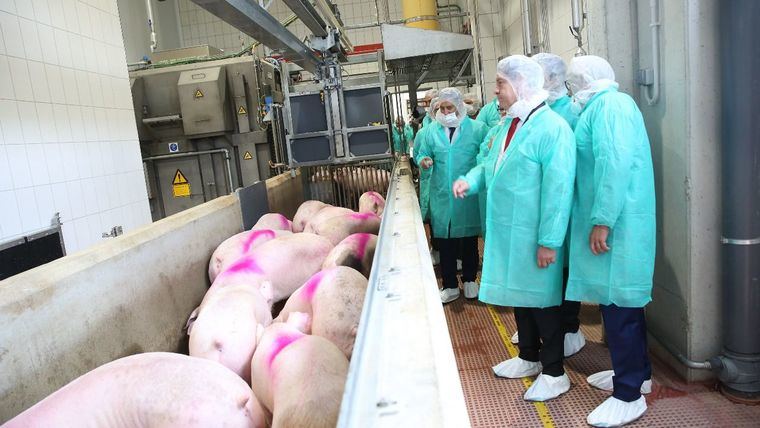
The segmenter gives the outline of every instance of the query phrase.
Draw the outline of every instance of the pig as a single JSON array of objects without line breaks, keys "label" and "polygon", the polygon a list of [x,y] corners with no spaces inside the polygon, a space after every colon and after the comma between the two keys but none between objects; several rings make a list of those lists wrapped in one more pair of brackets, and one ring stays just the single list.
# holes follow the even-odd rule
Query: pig
[{"label": "pig", "polygon": [[216,276],[231,263],[258,246],[279,236],[292,233],[285,230],[260,229],[258,230],[245,231],[234,235],[221,243],[214,252],[209,263],[208,275],[211,282],[215,280]]},{"label": "pig", "polygon": [[347,208],[331,206],[327,206],[320,210],[307,222],[305,227],[304,232],[314,233],[314,231],[318,225],[330,219],[341,215],[354,213],[354,211]]},{"label": "pig", "polygon": [[377,215],[370,213],[350,213],[333,217],[316,225],[314,229],[316,235],[327,237],[335,246],[350,235],[356,233],[365,233],[378,234],[380,227],[381,219]]},{"label": "pig", "polygon": [[264,229],[292,231],[292,222],[288,218],[281,214],[277,213],[268,213],[263,215],[251,229],[252,230],[260,230]]},{"label": "pig", "polygon": [[250,383],[250,362],[256,346],[256,332],[259,325],[266,327],[272,322],[271,308],[272,298],[270,285],[266,282],[258,289],[245,284],[235,284],[229,285],[206,295],[197,311],[197,317],[188,330],[190,355],[218,362],[243,378],[246,382]]},{"label": "pig", "polygon": [[379,193],[372,191],[363,193],[360,197],[359,202],[359,213],[372,213],[381,216],[384,210],[385,204],[385,200]]},{"label": "pig", "polygon": [[366,233],[357,233],[348,236],[334,247],[327,256],[322,265],[322,269],[338,266],[347,266],[355,269],[367,278],[369,278],[377,242],[377,235]]},{"label": "pig", "polygon": [[321,271],[313,276],[301,287],[292,294],[274,322],[281,322],[288,319],[291,313],[304,313],[308,315],[310,322],[306,324],[305,333],[323,337],[329,340],[340,349],[347,358],[351,358],[362,309],[368,281],[357,270],[344,266],[339,266]]},{"label": "pig", "polygon": [[296,233],[304,231],[305,227],[309,221],[317,212],[326,207],[331,206],[323,202],[315,200],[309,200],[300,205],[292,221],[292,231]]},{"label": "pig", "polygon": [[295,313],[290,316],[287,323],[276,323],[260,331],[259,343],[251,364],[252,370],[253,390],[263,406],[272,413],[272,428],[332,428],[336,425],[348,369],[348,361],[341,351],[329,341],[321,337],[303,334],[303,323],[293,319],[302,320],[304,314]]},{"label": "pig", "polygon": [[266,281],[272,288],[272,297],[274,302],[287,298],[310,277],[319,271],[324,260],[333,247],[329,239],[310,233],[297,233],[276,238],[259,246],[231,264],[217,276],[208,292],[232,284],[246,284],[256,288],[261,287]]},{"label": "pig", "polygon": [[266,427],[266,415],[247,383],[223,366],[207,360],[174,353],[154,352],[124,357],[101,366],[81,376],[6,423],[5,428],[36,427],[205,427],[214,426],[237,427]]}]

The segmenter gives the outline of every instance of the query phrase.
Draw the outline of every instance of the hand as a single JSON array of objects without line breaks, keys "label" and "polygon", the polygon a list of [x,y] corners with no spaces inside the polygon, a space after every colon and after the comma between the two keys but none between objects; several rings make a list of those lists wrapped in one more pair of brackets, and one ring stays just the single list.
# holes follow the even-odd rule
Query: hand
[{"label": "hand", "polygon": [[545,268],[552,264],[556,262],[556,251],[550,248],[539,246],[537,253],[537,263],[539,268]]},{"label": "hand", "polygon": [[423,169],[428,169],[433,165],[433,161],[430,157],[426,157],[421,160],[420,165]]},{"label": "hand", "polygon": [[467,192],[469,191],[470,187],[467,181],[459,179],[454,182],[453,187],[453,193],[456,198],[464,198]]},{"label": "hand", "polygon": [[594,255],[600,255],[609,251],[609,248],[607,244],[607,240],[609,233],[609,227],[605,226],[595,225],[592,230],[589,239],[590,249]]}]

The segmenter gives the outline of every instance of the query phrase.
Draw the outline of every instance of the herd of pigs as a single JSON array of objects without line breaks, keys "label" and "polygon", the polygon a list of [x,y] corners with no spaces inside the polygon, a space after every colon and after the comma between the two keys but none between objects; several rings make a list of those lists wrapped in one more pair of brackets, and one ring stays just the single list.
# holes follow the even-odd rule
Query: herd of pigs
[{"label": "herd of pigs", "polygon": [[[7,423],[7,427],[65,426],[120,427],[335,427],[362,308],[385,201],[380,194],[370,191],[361,195],[358,212],[316,201],[304,201],[291,221],[281,214],[265,214],[251,230],[237,234],[222,242],[212,255],[208,271],[211,287],[188,320],[189,356],[175,353],[153,352],[128,356],[100,366],[63,387]],[[277,317],[273,318],[273,303],[286,300]]]}]

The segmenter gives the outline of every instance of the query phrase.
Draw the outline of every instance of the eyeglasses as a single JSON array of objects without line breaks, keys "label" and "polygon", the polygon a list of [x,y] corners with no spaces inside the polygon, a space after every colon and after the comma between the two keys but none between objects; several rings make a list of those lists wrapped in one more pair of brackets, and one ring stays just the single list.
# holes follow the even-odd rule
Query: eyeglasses
[{"label": "eyeglasses", "polygon": [[572,91],[570,83],[567,81],[565,81],[564,84],[569,93],[572,94],[573,91]]}]

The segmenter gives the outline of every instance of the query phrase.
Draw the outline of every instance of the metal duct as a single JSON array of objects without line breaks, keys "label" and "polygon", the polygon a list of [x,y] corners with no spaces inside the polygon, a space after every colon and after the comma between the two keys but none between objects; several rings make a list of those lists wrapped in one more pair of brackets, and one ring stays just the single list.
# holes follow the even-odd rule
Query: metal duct
[{"label": "metal duct", "polygon": [[742,400],[760,400],[760,309],[760,215],[760,103],[760,29],[757,20],[760,15],[760,3],[755,0],[736,0],[722,3],[720,8],[722,117],[722,140],[723,236],[722,240],[723,276],[723,312],[724,334],[723,355],[710,361],[720,380],[723,392],[731,398]]}]

